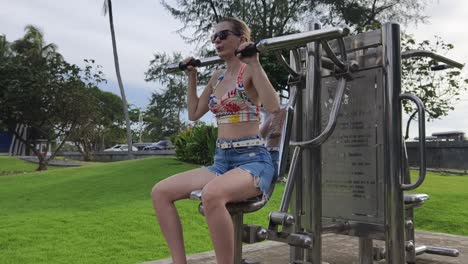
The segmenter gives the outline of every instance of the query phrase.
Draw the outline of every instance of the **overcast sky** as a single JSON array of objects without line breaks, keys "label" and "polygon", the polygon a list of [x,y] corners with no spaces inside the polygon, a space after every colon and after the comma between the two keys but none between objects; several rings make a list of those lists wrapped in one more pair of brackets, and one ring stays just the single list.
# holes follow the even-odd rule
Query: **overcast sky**
[{"label": "overcast sky", "polygon": [[[28,0],[0,0],[0,34],[5,34],[10,42],[19,38],[24,34],[24,27],[28,24],[32,24],[40,28],[45,35],[46,42],[57,44],[60,52],[68,62],[83,65],[84,58],[94,58],[98,64],[102,65],[108,84],[104,89],[120,95],[116,82],[108,18],[102,15],[103,0],[82,0],[78,1],[58,0],[44,0],[38,1]],[[177,51],[187,54],[193,52],[194,47],[184,43],[175,31],[180,28],[181,23],[172,18],[162,6],[158,0],[122,1],[114,0],[113,5],[115,26],[118,42],[118,49],[122,75],[129,103],[142,107],[147,105],[152,92],[161,88],[155,83],[148,83],[144,81],[144,75],[155,52],[166,52],[170,53]],[[447,56],[466,64],[468,60],[468,0],[444,0],[439,2],[435,1],[426,9],[425,13],[430,16],[429,23],[425,25],[412,26],[405,29],[408,33],[412,33],[419,40],[432,39],[434,35],[440,36],[447,42],[455,45],[455,50]],[[465,110],[468,106],[468,94],[463,94],[463,100],[455,105],[456,109],[443,119],[427,124],[427,131],[429,135],[434,132],[460,130],[468,133],[468,120],[465,116]],[[462,71],[468,76],[468,68]],[[416,132],[416,127],[411,130]]]}]

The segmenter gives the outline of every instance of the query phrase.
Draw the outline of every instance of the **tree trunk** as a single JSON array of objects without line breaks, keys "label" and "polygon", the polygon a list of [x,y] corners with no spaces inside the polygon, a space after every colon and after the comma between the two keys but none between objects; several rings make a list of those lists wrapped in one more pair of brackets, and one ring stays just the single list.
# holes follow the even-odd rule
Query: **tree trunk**
[{"label": "tree trunk", "polygon": [[86,161],[92,161],[92,156],[90,152],[88,151],[87,151],[83,153],[83,160]]},{"label": "tree trunk", "polygon": [[84,142],[83,147],[84,145],[83,157],[84,161],[91,161],[92,159],[92,151],[91,144],[87,142]]},{"label": "tree trunk", "polygon": [[84,161],[91,161],[91,154],[89,150],[86,146],[86,142],[84,141],[79,141],[74,143],[77,148],[79,153],[81,154]]},{"label": "tree trunk", "polygon": [[24,144],[27,150],[32,151],[34,154],[38,159],[39,166],[36,171],[40,171],[47,170],[47,161],[44,156],[41,155],[41,150],[38,151],[35,147],[35,145],[31,143],[30,143],[29,139],[23,139],[22,135],[18,133],[19,132],[14,129],[8,128],[8,131],[12,134],[16,136],[16,138]]},{"label": "tree trunk", "polygon": [[43,171],[47,170],[47,163],[46,159],[41,157],[40,159],[39,157],[39,168],[38,166],[37,171]]},{"label": "tree trunk", "polygon": [[404,139],[407,140],[409,137],[409,129],[411,121],[413,120],[418,112],[417,110],[414,112],[413,112],[409,119],[408,119],[406,127],[406,131]]},{"label": "tree trunk", "polygon": [[31,149],[38,159],[38,161],[39,167],[35,170],[39,171],[43,171],[47,170],[47,161],[46,156],[47,152],[45,152],[44,156],[42,150],[36,150],[34,147]]},{"label": "tree trunk", "polygon": [[130,156],[132,153],[132,138],[128,110],[128,106],[123,85],[120,73],[119,61],[118,56],[116,42],[114,27],[113,23],[112,2],[111,0],[107,0],[108,2],[109,21],[110,25],[111,34],[113,50],[114,59],[115,67],[119,88],[121,93],[121,97],[123,102],[123,110],[126,124],[127,138],[128,149]]}]

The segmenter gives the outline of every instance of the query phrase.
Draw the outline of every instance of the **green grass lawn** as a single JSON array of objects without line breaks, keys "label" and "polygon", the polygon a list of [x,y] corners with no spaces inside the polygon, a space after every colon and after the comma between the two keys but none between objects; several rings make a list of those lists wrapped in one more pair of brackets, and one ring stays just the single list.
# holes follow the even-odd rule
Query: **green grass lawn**
[{"label": "green grass lawn", "polygon": [[[0,156],[0,176],[10,175],[17,174],[21,174],[33,172],[37,170],[38,166],[39,165],[31,162],[28,162],[20,159],[14,158],[7,156]],[[52,166],[48,166],[48,170],[53,170],[61,167]],[[83,164],[89,164],[84,162],[83,162]]]},{"label": "green grass lawn", "polygon": [[[468,176],[455,176],[443,175],[438,173],[428,172],[425,181],[414,193],[425,193],[430,195],[430,199],[426,202],[424,206],[415,209],[415,221],[417,229],[431,231],[462,235],[468,236]],[[413,171],[411,175],[416,176],[418,172]]]},{"label": "green grass lawn", "polygon": [[27,162],[20,159],[12,158],[8,156],[0,156],[0,176],[14,174],[20,174],[35,171],[38,167],[38,165],[33,163]]},{"label": "green grass lawn", "polygon": [[[150,158],[148,159],[90,165],[85,167],[57,169],[39,173],[35,172],[24,174],[0,177],[0,263],[136,263],[169,257],[169,253],[154,216],[150,196],[150,190],[155,183],[170,175],[197,167],[171,158]],[[429,172],[426,182],[418,191],[430,194],[431,198],[424,207],[416,210],[416,227],[420,229],[464,235],[468,235],[468,190],[468,177],[456,176],[442,176]],[[197,211],[197,201],[182,201],[177,204],[185,230],[184,234],[188,254],[213,250],[204,219]],[[274,195],[266,207],[256,213],[247,215],[245,222],[266,226],[269,212],[278,209],[284,185],[278,184]],[[4,160],[0,160],[0,171],[3,170]]]},{"label": "green grass lawn", "polygon": [[[148,159],[100,164],[77,168],[57,169],[43,173],[31,173],[18,176],[0,176],[0,263],[136,263],[169,257],[169,253],[154,216],[150,196],[151,187],[158,181],[170,175],[197,167],[168,158],[152,158]],[[189,254],[213,249],[212,248],[204,218],[198,214],[196,201],[182,201],[177,204],[185,230],[186,247]],[[278,193],[269,205],[260,211],[247,217],[246,222],[255,222],[266,226],[268,212],[278,207],[280,197]],[[278,186],[277,193],[282,192],[282,186]]]}]

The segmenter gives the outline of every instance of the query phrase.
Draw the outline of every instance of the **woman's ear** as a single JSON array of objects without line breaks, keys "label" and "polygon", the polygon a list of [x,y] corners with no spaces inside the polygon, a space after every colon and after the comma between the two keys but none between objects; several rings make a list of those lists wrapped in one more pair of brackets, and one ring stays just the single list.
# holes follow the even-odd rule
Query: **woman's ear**
[{"label": "woman's ear", "polygon": [[244,35],[241,35],[240,38],[240,42],[242,43],[247,42],[247,40]]}]

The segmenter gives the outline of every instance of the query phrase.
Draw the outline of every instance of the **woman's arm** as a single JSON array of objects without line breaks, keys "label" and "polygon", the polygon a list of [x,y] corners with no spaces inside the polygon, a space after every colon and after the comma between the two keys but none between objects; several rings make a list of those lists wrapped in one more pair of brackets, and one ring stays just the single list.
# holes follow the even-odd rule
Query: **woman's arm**
[{"label": "woman's arm", "polygon": [[256,90],[263,105],[266,110],[271,113],[275,113],[280,110],[279,97],[274,89],[260,63],[260,62],[256,63],[252,63],[247,66],[248,71],[251,76],[251,81]]},{"label": "woman's arm", "polygon": [[215,76],[219,75],[219,71],[213,74],[209,81],[207,85],[200,96],[198,98],[197,91],[197,70],[191,70],[193,71],[187,70],[188,80],[187,107],[188,107],[188,117],[190,121],[195,121],[199,119],[208,112],[209,108],[208,107],[208,102],[210,95],[212,91],[214,80],[216,80]]},{"label": "woman's arm", "polygon": [[[250,81],[252,85],[255,89],[264,107],[267,111],[271,113],[275,113],[280,110],[279,97],[273,87],[260,63],[258,53],[254,55],[247,57],[243,57],[242,55],[238,55],[241,61],[247,64],[246,73],[246,77],[247,81]],[[239,45],[238,51],[240,51],[252,43],[246,42]]]}]

